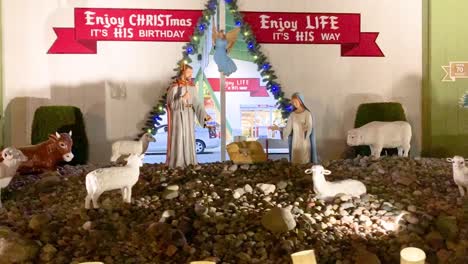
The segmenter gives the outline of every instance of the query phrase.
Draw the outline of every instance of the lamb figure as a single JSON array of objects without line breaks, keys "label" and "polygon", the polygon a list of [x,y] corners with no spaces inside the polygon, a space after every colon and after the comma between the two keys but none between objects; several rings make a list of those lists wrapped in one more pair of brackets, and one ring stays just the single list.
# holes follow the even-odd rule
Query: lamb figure
[{"label": "lamb figure", "polygon": [[334,182],[327,182],[324,175],[330,175],[332,171],[325,170],[323,166],[319,165],[314,165],[309,169],[304,172],[307,174],[313,174],[312,178],[314,186],[314,191],[319,199],[323,199],[324,200],[332,198],[339,194],[346,194],[352,196],[358,197],[366,193],[366,189],[365,185],[361,182],[356,180],[351,180],[351,179]]},{"label": "lamb figure", "polygon": [[455,156],[452,158],[447,158],[447,161],[452,163],[453,171],[453,178],[455,183],[458,187],[461,196],[463,197],[465,194],[465,188],[468,193],[468,169],[465,165],[465,160],[463,157],[459,156]]},{"label": "lamb figure", "polygon": [[123,156],[127,156],[131,154],[136,154],[140,155],[146,153],[150,142],[156,142],[156,141],[152,134],[147,132],[142,135],[138,141],[124,140],[117,141],[112,144],[112,155],[110,161],[115,162]]},{"label": "lamb figure", "polygon": [[383,148],[398,148],[398,156],[403,157],[408,157],[412,132],[410,124],[408,122],[402,121],[386,122],[374,121],[357,128],[349,130],[347,136],[347,145],[352,146],[369,145],[372,157],[376,159],[380,158],[380,154]]},{"label": "lamb figure", "polygon": [[90,203],[92,200],[94,208],[99,208],[98,201],[101,194],[106,191],[120,189],[122,193],[123,202],[131,203],[132,188],[138,180],[140,172],[140,167],[143,166],[143,162],[144,154],[139,155],[135,154],[131,154],[127,159],[127,163],[126,166],[103,168],[92,171],[86,175],[86,181],[85,179],[87,194],[85,201],[85,208],[90,209]]},{"label": "lamb figure", "polygon": [[3,160],[0,164],[0,208],[2,207],[1,198],[1,189],[7,187],[16,173],[19,166],[24,162],[28,160],[26,156],[19,150],[15,148],[11,147],[6,147],[1,153]]}]

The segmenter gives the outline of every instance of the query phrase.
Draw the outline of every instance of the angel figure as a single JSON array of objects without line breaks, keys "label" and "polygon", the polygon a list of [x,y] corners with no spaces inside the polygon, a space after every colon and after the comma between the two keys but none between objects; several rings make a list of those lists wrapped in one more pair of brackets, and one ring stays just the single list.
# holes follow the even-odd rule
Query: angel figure
[{"label": "angel figure", "polygon": [[213,32],[212,36],[215,47],[214,60],[218,67],[219,72],[225,73],[223,75],[229,76],[237,70],[237,67],[233,60],[228,56],[228,54],[234,45],[237,39],[238,35],[240,31],[240,28],[236,28],[225,34],[223,30],[218,31],[213,27]]}]

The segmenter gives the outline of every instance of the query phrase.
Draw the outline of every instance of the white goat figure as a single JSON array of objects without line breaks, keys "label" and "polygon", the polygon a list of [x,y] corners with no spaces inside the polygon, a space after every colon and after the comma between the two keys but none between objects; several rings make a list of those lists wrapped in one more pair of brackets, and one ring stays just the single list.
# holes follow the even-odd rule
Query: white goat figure
[{"label": "white goat figure", "polygon": [[314,165],[309,169],[304,172],[307,174],[313,174],[312,178],[314,186],[314,191],[319,199],[327,199],[332,198],[339,194],[345,194],[358,197],[361,195],[366,193],[366,189],[365,185],[361,182],[356,180],[351,180],[351,179],[334,182],[327,182],[324,175],[330,175],[332,171],[325,170],[323,166],[319,165]]},{"label": "white goat figure", "polygon": [[122,156],[133,154],[144,154],[147,150],[150,142],[156,142],[156,141],[152,134],[147,132],[142,135],[138,141],[124,140],[117,141],[112,144],[112,155],[110,161],[115,162]]},{"label": "white goat figure", "polygon": [[373,158],[376,159],[380,158],[380,154],[383,148],[398,148],[398,156],[403,157],[408,157],[412,133],[411,127],[409,123],[404,121],[384,122],[378,121],[374,121],[357,128],[349,130],[347,136],[347,145],[352,146],[369,145]]},{"label": "white goat figure", "polygon": [[92,200],[94,208],[99,208],[98,201],[101,194],[106,191],[120,189],[122,193],[123,202],[131,203],[132,187],[137,183],[140,172],[140,167],[144,165],[142,161],[144,154],[139,155],[135,154],[131,154],[127,159],[127,163],[126,166],[103,168],[92,171],[86,175],[86,185],[87,195],[85,199],[85,208],[89,210],[91,200]]},{"label": "white goat figure", "polygon": [[447,158],[447,161],[452,163],[453,169],[453,178],[455,183],[458,187],[461,196],[463,197],[465,194],[465,189],[466,187],[468,193],[468,169],[465,165],[465,160],[463,157],[459,156],[455,156],[452,158]]},{"label": "white goat figure", "polygon": [[26,156],[19,150],[15,148],[11,147],[6,147],[1,153],[3,160],[0,164],[0,208],[2,207],[1,198],[1,189],[7,187],[15,175],[18,168],[22,163],[28,160]]}]

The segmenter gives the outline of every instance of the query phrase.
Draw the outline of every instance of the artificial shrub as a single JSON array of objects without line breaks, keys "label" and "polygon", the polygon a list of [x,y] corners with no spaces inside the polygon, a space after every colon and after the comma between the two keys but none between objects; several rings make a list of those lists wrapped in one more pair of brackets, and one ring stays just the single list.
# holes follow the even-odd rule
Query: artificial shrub
[{"label": "artificial shrub", "polygon": [[88,141],[85,129],[84,121],[82,113],[79,108],[72,106],[42,106],[35,111],[32,128],[31,143],[36,144],[47,140],[49,135],[56,132],[65,133],[72,131],[73,146],[72,149],[74,156],[73,160],[69,164],[73,165],[80,164],[85,164],[88,160]]},{"label": "artificial shrub", "polygon": [[[364,125],[373,121],[384,121],[388,122],[395,121],[407,121],[405,113],[403,108],[401,104],[396,102],[385,102],[383,103],[369,103],[361,104],[358,108],[356,115],[354,127],[358,128]],[[369,146],[354,146],[355,153],[364,156],[369,156],[371,152]],[[393,155],[397,154],[397,149],[383,149],[381,154]]]}]

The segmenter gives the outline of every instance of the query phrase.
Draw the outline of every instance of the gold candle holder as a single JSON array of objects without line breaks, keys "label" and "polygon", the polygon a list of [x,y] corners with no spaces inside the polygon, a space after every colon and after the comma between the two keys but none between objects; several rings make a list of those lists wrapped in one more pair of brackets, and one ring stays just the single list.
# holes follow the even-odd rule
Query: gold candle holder
[{"label": "gold candle holder", "polygon": [[318,263],[316,261],[314,250],[304,250],[306,251],[302,251],[291,254],[291,256],[293,264],[314,264]]},{"label": "gold candle holder", "polygon": [[400,264],[425,264],[426,255],[424,251],[418,248],[414,247],[408,247],[403,249],[402,249],[400,253]]}]

